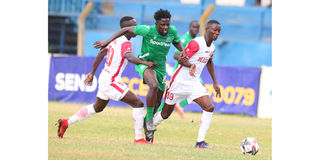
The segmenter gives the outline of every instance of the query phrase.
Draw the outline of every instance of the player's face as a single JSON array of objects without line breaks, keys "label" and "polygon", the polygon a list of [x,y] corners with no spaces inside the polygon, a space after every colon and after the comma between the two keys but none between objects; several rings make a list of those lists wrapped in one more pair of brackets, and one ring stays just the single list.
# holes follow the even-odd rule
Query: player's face
[{"label": "player's face", "polygon": [[199,22],[193,22],[190,27],[189,30],[190,35],[193,37],[195,37],[199,32],[200,26]]},{"label": "player's face", "polygon": [[164,36],[165,35],[167,34],[170,26],[170,19],[168,18],[163,18],[157,21],[156,22],[156,27],[159,34]]},{"label": "player's face", "polygon": [[[137,24],[135,19],[131,19],[133,20],[128,21],[128,26],[136,26]],[[133,34],[130,36],[134,37],[137,35]]]},{"label": "player's face", "polygon": [[216,23],[212,24],[208,26],[207,26],[206,30],[206,34],[215,41],[215,39],[216,41],[219,35],[221,30],[221,26],[218,24],[214,24]]}]

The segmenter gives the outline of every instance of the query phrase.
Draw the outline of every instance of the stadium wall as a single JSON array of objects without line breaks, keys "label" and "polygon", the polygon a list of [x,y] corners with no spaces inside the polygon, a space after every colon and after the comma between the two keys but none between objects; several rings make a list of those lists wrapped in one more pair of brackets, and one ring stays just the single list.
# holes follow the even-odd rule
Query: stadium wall
[{"label": "stadium wall", "polygon": [[[264,42],[256,42],[234,41],[225,41],[219,40],[214,42],[216,49],[214,57],[214,62],[216,65],[231,66],[237,66],[258,67],[263,65],[268,66],[272,66],[272,44]],[[85,56],[91,56],[95,57],[99,50],[93,48],[93,43],[98,40],[104,40],[112,36],[113,32],[99,31],[85,31]],[[137,55],[141,52],[142,36],[137,36],[131,39],[134,54]],[[167,63],[175,63],[176,61],[173,57],[175,51],[175,47],[171,45],[167,58]]]},{"label": "stadium wall", "polygon": [[[244,114],[252,116],[257,116],[259,96],[259,87],[261,68],[259,67],[244,67],[222,66],[215,66],[216,75],[221,88],[222,96],[221,98],[214,97],[215,93],[213,88],[211,79],[206,68],[203,70],[202,78],[212,100],[215,105],[215,112],[219,113],[238,114]],[[50,64],[49,86],[48,95],[49,100],[64,102],[79,103],[91,103],[95,102],[98,84],[98,77],[104,65],[100,65],[96,72],[92,86],[84,86],[83,82],[87,73],[89,73],[93,65],[94,57],[85,57],[69,56],[67,57],[51,57]],[[129,63],[127,67],[123,73],[122,77],[122,81],[127,84],[130,90],[137,95],[144,101],[148,90],[148,86],[144,84],[142,80],[135,71],[133,64]],[[185,111],[200,112],[203,110],[196,104],[192,103],[185,107]],[[109,106],[129,106],[122,102],[110,101]],[[173,65],[175,64],[171,63],[167,65],[167,71],[171,74]],[[170,76],[168,73],[166,84],[169,84]]]}]

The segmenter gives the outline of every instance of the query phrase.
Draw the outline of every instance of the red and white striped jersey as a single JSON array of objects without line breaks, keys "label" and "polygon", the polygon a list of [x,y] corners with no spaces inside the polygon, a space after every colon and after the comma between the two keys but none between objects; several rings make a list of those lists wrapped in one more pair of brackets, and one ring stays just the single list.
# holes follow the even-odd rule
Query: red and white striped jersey
[{"label": "red and white striped jersey", "polygon": [[176,71],[173,75],[171,81],[176,81],[180,83],[187,84],[192,84],[196,81],[200,81],[200,79],[199,78],[202,72],[208,61],[208,60],[212,58],[215,50],[215,48],[214,44],[211,44],[210,47],[207,46],[204,37],[198,37],[190,41],[185,49],[186,54],[189,58],[189,62],[196,65],[195,77],[190,76],[189,71],[190,68],[179,65],[178,69]]},{"label": "red and white striped jersey", "polygon": [[124,36],[121,36],[110,43],[107,47],[108,49],[107,53],[107,57],[106,62],[104,68],[102,72],[106,72],[108,76],[107,81],[112,82],[116,80],[122,81],[121,80],[121,75],[126,66],[128,62],[128,61],[124,55],[125,53],[129,51],[132,52],[132,45],[130,41]]}]

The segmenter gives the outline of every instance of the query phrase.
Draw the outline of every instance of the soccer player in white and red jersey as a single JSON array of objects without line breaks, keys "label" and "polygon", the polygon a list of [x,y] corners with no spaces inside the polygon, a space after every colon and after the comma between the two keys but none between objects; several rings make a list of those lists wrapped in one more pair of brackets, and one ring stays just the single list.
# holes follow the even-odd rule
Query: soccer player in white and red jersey
[{"label": "soccer player in white and red jersey", "polygon": [[166,91],[165,100],[165,104],[162,111],[155,114],[153,121],[155,126],[159,125],[163,120],[168,118],[171,114],[173,110],[176,103],[178,103],[186,97],[189,103],[193,101],[197,103],[203,110],[202,117],[200,122],[200,126],[198,134],[197,142],[195,146],[197,148],[212,148],[204,141],[206,133],[209,128],[213,114],[214,106],[211,100],[206,88],[202,85],[199,78],[201,74],[204,67],[207,66],[208,71],[213,81],[213,86],[216,92],[216,97],[221,97],[220,89],[215,75],[214,66],[212,59],[215,50],[215,46],[211,43],[216,40],[220,34],[221,28],[220,23],[215,20],[211,20],[207,22],[205,35],[202,37],[198,37],[190,41],[185,50],[186,54],[189,59],[183,61],[179,60],[180,65],[173,75],[171,79],[169,87]]},{"label": "soccer player in white and red jersey", "polygon": [[[143,117],[144,104],[140,98],[135,95],[132,91],[130,91],[126,84],[121,81],[121,75],[126,66],[128,61],[135,64],[143,64],[151,68],[155,68],[157,66],[156,63],[142,60],[134,56],[132,52],[132,45],[129,40],[135,35],[128,33],[111,42],[106,48],[102,48],[95,59],[92,70],[87,76],[84,82],[86,86],[87,85],[91,85],[96,70],[103,59],[107,54],[107,58],[104,69],[101,72],[99,78],[99,88],[97,94],[96,102],[94,104],[90,104],[81,109],[76,113],[67,119],[58,119],[58,137],[62,138],[67,128],[72,124],[90,117],[95,114],[101,112],[105,108],[108,103],[110,99],[117,101],[122,101],[132,106],[133,108],[133,114],[135,133],[135,138],[134,143],[148,143],[143,137],[142,129],[143,127]],[[126,16],[121,18],[120,23],[120,28],[136,25],[136,20],[132,17]]]}]

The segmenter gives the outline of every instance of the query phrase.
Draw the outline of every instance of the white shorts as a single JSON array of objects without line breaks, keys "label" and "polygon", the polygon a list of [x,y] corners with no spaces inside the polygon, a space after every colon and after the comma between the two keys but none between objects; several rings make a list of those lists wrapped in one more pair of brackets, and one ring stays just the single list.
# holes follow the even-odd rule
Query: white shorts
[{"label": "white shorts", "polygon": [[184,84],[174,81],[171,85],[167,90],[165,98],[165,103],[172,105],[180,102],[184,99],[187,98],[188,103],[190,103],[195,99],[196,99],[205,95],[209,95],[207,89],[199,82],[198,81],[193,83],[192,85],[188,85]]},{"label": "white shorts", "polygon": [[99,86],[98,90],[97,95],[100,99],[107,100],[111,99],[117,101],[121,100],[126,94],[129,90],[129,89],[126,84],[119,80],[115,80],[114,82],[110,82],[109,79],[110,79],[109,77],[104,75],[105,74],[100,74],[99,79]]}]

